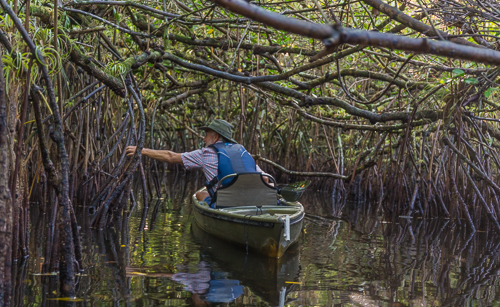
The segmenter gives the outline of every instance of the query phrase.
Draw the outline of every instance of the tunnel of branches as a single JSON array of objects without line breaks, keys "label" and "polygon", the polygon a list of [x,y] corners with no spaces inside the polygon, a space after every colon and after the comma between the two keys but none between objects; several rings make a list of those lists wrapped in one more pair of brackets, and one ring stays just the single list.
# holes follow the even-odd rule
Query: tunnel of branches
[{"label": "tunnel of branches", "polygon": [[[141,148],[167,149],[183,153],[203,146],[199,128],[218,117],[235,125],[235,139],[250,151],[263,169],[284,183],[305,178],[312,180],[314,189],[332,193],[337,202],[354,201],[369,203],[373,212],[391,220],[399,216],[440,217],[472,229],[500,229],[499,176],[500,159],[499,100],[498,84],[500,3],[492,0],[387,1],[377,0],[343,0],[328,3],[321,0],[299,0],[267,2],[234,0],[92,1],[45,2],[1,0],[0,38],[2,62],[0,109],[0,220],[2,264],[26,256],[30,204],[35,204],[53,220],[48,232],[46,271],[61,267],[61,292],[73,295],[74,263],[81,260],[78,233],[78,214],[90,214],[94,228],[104,229],[128,213],[129,204],[139,196],[147,213],[148,203],[162,192],[161,175],[173,166],[141,158]],[[125,157],[126,145],[138,145],[135,157]]]}]

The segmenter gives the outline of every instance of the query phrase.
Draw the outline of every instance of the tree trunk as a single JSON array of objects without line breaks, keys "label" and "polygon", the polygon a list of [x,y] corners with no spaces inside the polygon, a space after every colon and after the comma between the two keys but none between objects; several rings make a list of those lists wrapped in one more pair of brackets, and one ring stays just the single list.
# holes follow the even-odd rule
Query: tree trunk
[{"label": "tree trunk", "polygon": [[3,66],[0,60],[0,305],[5,306],[10,306],[11,275],[10,270],[12,260],[11,257],[12,230],[12,203],[11,196],[8,185],[9,164],[7,135],[8,131],[7,127],[7,123],[5,87],[5,80],[3,74]]}]

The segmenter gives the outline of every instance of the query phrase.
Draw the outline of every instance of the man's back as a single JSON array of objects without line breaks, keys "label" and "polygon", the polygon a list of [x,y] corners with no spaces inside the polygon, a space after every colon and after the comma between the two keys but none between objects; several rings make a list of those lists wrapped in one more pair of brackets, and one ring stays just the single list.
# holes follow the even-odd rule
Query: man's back
[{"label": "man's back", "polygon": [[[196,169],[202,169],[205,175],[207,181],[211,181],[214,177],[218,175],[219,158],[217,154],[216,149],[211,146],[189,152],[183,153],[181,155],[184,166],[189,170]],[[256,165],[256,172],[262,172],[258,165]],[[221,144],[224,142],[218,142],[215,144]],[[228,163],[228,161],[224,161],[223,163]]]}]

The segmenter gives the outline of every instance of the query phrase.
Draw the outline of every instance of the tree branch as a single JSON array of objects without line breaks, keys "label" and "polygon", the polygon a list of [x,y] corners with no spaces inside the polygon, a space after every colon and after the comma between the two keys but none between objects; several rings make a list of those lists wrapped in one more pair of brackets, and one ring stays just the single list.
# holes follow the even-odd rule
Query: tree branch
[{"label": "tree branch", "polygon": [[488,49],[462,45],[446,41],[437,41],[426,39],[418,39],[386,33],[375,32],[337,27],[337,30],[328,25],[319,24],[307,22],[283,16],[277,13],[271,12],[241,0],[210,0],[229,10],[278,29],[308,37],[325,40],[327,47],[327,51],[324,55],[336,49],[339,44],[346,43],[367,46],[373,46],[407,51],[419,53],[423,53],[488,64],[500,65],[500,52]]},{"label": "tree branch", "polygon": [[347,180],[350,179],[346,176],[338,174],[325,172],[303,172],[293,171],[289,170],[278,164],[274,162],[264,158],[258,155],[252,155],[256,162],[257,161],[262,161],[273,166],[281,171],[286,174],[298,176],[324,177],[328,177],[338,179]]},{"label": "tree branch", "polygon": [[[415,30],[427,36],[435,36],[439,37],[439,35],[443,36],[445,39],[448,34],[442,31],[436,29],[436,31],[430,26],[422,22],[415,18],[410,17],[402,12],[396,7],[391,6],[388,4],[380,0],[362,0],[362,1],[383,13],[395,20],[410,28]],[[483,47],[478,45],[461,38],[451,38],[450,41],[458,44],[475,47]],[[422,17],[422,20],[425,15],[420,14],[418,17]]]}]

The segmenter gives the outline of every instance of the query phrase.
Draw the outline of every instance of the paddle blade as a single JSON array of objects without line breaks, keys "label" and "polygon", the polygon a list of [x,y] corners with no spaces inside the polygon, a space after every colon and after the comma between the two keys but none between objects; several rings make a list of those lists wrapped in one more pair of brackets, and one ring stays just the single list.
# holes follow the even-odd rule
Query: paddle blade
[{"label": "paddle blade", "polygon": [[284,200],[289,202],[293,202],[298,200],[302,194],[310,184],[311,182],[308,180],[304,181],[302,181],[294,183],[279,188],[279,193],[283,198]]}]

